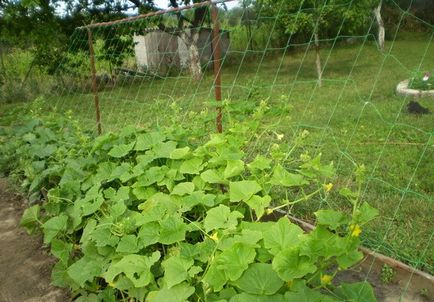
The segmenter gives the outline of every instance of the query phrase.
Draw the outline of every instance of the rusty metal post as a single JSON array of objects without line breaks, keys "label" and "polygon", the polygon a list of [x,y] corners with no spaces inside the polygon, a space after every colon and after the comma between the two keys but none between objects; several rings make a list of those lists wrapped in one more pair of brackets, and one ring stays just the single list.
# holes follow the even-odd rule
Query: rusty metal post
[{"label": "rusty metal post", "polygon": [[159,16],[170,13],[179,12],[196,8],[207,6],[214,4],[225,3],[234,1],[236,0],[211,0],[207,1],[195,3],[181,7],[177,7],[164,10],[160,10],[132,17],[129,17],[112,21],[107,22],[93,23],[78,28],[86,28],[106,26],[124,23],[125,22],[131,22],[136,20],[143,19],[156,16]]},{"label": "rusty metal post", "polygon": [[90,58],[91,71],[92,79],[92,87],[94,98],[96,116],[97,129],[99,136],[102,132],[100,117],[99,97],[98,93],[96,76],[95,57],[93,45],[93,39],[92,32],[90,28],[87,28],[88,35],[88,39]]},{"label": "rusty metal post", "polygon": [[[222,101],[221,82],[221,58],[222,54],[221,48],[220,27],[218,19],[218,10],[217,6],[214,2],[211,6],[211,10],[212,10],[211,14],[213,26],[212,37],[213,56],[214,66],[214,77],[215,99],[218,103]],[[217,106],[217,112],[216,125],[218,134],[223,132],[222,124],[222,110],[221,106]]]}]

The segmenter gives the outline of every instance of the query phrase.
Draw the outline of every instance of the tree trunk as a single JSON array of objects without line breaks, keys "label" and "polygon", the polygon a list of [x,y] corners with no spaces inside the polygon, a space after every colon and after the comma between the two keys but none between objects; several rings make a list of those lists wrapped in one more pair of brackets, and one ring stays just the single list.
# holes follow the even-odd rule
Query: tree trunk
[{"label": "tree trunk", "polygon": [[190,60],[189,65],[190,73],[194,81],[200,81],[202,77],[202,72],[201,68],[199,51],[197,45],[199,37],[199,31],[191,29],[188,34],[185,30],[181,35],[181,37],[184,42],[189,50],[189,58]]},{"label": "tree trunk", "polygon": [[378,3],[380,4],[375,8],[373,12],[377,22],[378,26],[378,40],[379,46],[382,51],[384,51],[385,43],[385,29],[383,20],[381,15],[382,1],[382,0]]},{"label": "tree trunk", "polygon": [[193,80],[198,81],[200,81],[202,77],[202,73],[201,68],[199,51],[196,43],[193,42],[190,46],[189,48],[190,58],[190,70]]},{"label": "tree trunk", "polygon": [[32,61],[21,84],[22,88],[27,81],[31,73],[35,63],[35,60],[32,60]]},{"label": "tree trunk", "polygon": [[320,54],[319,38],[317,30],[314,34],[315,43],[316,61],[316,69],[318,77],[318,86],[321,87],[322,85],[322,70]]},{"label": "tree trunk", "polygon": [[6,69],[4,61],[3,50],[3,49],[0,45],[0,64],[1,68],[0,73],[3,73],[5,78],[7,77],[6,73]]},{"label": "tree trunk", "polygon": [[248,39],[248,50],[249,50],[253,51],[252,30],[250,20],[249,20],[246,26]]}]

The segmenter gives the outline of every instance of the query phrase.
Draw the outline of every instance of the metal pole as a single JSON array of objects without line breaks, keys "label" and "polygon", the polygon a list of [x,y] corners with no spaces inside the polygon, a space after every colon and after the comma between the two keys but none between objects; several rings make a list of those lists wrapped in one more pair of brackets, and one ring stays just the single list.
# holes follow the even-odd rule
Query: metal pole
[{"label": "metal pole", "polygon": [[92,79],[92,87],[94,98],[95,107],[96,115],[97,130],[99,135],[102,133],[100,117],[100,115],[99,98],[97,88],[96,74],[95,59],[93,44],[93,39],[92,32],[90,28],[87,28],[88,35],[88,39],[90,58],[91,71]]},{"label": "metal pole", "polygon": [[[222,102],[221,81],[221,49],[220,28],[218,20],[218,10],[217,6],[214,2],[211,9],[212,9],[211,15],[213,24],[212,39],[213,54],[214,64],[214,74],[215,78],[214,82],[215,94],[215,98],[217,102]],[[217,112],[216,125],[218,134],[223,132],[222,124],[222,110],[221,106],[217,106]]]}]

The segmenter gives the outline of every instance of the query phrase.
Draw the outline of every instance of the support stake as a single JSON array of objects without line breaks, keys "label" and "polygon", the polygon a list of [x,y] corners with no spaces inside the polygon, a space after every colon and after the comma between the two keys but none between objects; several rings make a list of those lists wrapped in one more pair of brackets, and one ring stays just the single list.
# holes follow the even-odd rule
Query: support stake
[{"label": "support stake", "polygon": [[[211,9],[212,9],[211,14],[212,21],[213,25],[212,38],[213,56],[214,66],[214,75],[215,79],[214,81],[215,95],[215,99],[218,103],[222,101],[221,83],[221,46],[220,31],[220,27],[218,19],[218,10],[217,5],[213,2]],[[216,125],[218,134],[223,132],[222,124],[222,110],[221,106],[217,106],[217,112]]]},{"label": "support stake", "polygon": [[92,81],[92,87],[94,98],[96,116],[97,130],[99,136],[102,132],[100,117],[99,97],[98,94],[96,76],[95,57],[94,53],[92,32],[90,28],[87,28],[88,35],[88,39],[90,58],[91,71]]}]

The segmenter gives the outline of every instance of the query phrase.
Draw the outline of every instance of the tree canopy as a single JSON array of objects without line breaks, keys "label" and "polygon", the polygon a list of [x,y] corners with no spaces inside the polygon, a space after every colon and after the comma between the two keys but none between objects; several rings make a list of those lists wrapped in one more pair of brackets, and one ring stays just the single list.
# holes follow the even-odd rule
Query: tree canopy
[{"label": "tree canopy", "polygon": [[[49,64],[54,65],[59,53],[68,47],[68,39],[73,33],[75,28],[88,23],[114,20],[137,14],[160,10],[155,0],[0,0],[0,48],[11,46],[30,49],[35,53],[35,64],[42,66]],[[291,35],[291,42],[309,42],[316,33],[320,40],[336,36],[337,32],[341,35],[356,35],[361,32],[365,33],[372,19],[372,12],[381,0],[239,0],[239,6],[227,12],[228,25],[242,25],[245,29],[250,50],[254,48],[254,42],[252,37],[255,27],[262,26],[268,22],[273,28],[273,32],[278,32],[279,42],[279,47],[284,46]],[[404,10],[411,4],[411,11],[430,23],[434,17],[433,6],[431,0],[383,0],[384,4],[398,11],[397,6]],[[183,27],[187,26],[196,27],[202,25],[206,21],[207,9],[203,8],[191,12],[177,13],[177,26]],[[205,1],[203,0],[166,0],[167,6],[176,7]],[[130,42],[119,37],[113,37],[113,31],[108,30],[101,39],[119,39],[118,47],[123,47]],[[117,51],[106,47],[106,51]],[[390,18],[386,18],[386,28],[388,23]],[[154,24],[163,29],[162,24]]]}]

